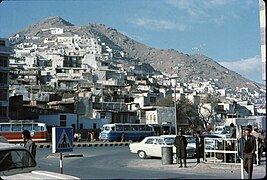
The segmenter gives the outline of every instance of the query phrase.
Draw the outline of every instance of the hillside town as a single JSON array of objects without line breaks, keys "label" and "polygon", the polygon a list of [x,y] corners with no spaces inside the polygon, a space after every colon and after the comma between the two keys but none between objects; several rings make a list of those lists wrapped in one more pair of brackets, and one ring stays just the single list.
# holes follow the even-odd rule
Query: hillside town
[{"label": "hillside town", "polygon": [[[177,107],[176,112],[173,104],[186,98],[188,104],[192,106],[196,114],[192,115],[183,114],[177,118],[178,126],[187,129],[214,131],[215,126],[222,125],[229,125],[235,118],[256,119],[261,116],[266,116],[266,89],[260,89],[252,90],[246,87],[236,87],[236,89],[218,87],[216,83],[217,79],[204,79],[200,78],[186,82],[181,82],[176,74],[149,72],[142,68],[147,66],[137,59],[129,59],[126,52],[111,48],[102,40],[87,36],[67,33],[64,28],[52,27],[41,31],[50,36],[28,36],[24,34],[17,34],[7,39],[1,39],[1,53],[6,50],[8,58],[1,58],[1,69],[1,86],[3,85],[1,94],[2,100],[8,103],[2,103],[6,108],[2,107],[1,122],[21,120],[29,120],[46,123],[48,127],[59,126],[72,126],[76,131],[100,129],[104,124],[113,123],[169,124],[174,127],[177,111],[183,111]],[[164,99],[169,103],[161,103]]]}]

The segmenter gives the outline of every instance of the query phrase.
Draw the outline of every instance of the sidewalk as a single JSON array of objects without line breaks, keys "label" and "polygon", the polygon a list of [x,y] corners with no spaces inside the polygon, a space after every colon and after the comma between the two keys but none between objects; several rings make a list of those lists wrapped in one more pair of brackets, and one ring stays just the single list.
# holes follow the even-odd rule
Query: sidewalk
[{"label": "sidewalk", "polygon": [[[130,167],[135,168],[150,169],[167,172],[172,172],[183,173],[185,176],[193,174],[198,175],[200,179],[204,179],[208,176],[212,176],[216,179],[241,179],[241,165],[240,163],[234,164],[233,163],[229,164],[202,162],[198,164],[196,163],[196,159],[187,159],[187,168],[179,168],[179,164],[162,165],[161,160],[161,159],[137,159],[130,162],[128,162],[127,166]],[[266,159],[264,156],[261,161],[261,165],[253,167],[253,179],[261,179],[265,177],[266,175]]]}]

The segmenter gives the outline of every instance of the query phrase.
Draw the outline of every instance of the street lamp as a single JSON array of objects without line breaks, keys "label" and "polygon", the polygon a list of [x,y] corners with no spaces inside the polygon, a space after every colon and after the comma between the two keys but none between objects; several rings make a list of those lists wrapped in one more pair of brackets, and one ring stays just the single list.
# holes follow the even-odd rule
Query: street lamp
[{"label": "street lamp", "polygon": [[175,116],[174,115],[175,119],[175,135],[177,135],[177,116],[176,101],[176,88],[177,82],[176,78],[172,78],[171,81],[171,83],[174,88],[174,102]]}]

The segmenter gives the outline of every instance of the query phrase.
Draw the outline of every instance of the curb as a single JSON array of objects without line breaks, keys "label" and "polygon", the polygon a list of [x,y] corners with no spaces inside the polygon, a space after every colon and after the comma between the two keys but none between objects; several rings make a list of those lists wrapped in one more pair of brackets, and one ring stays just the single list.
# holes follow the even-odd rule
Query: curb
[{"label": "curb", "polygon": [[[62,155],[64,158],[75,157],[83,157],[83,154],[62,154]],[[60,154],[59,156],[59,153],[54,153],[56,154],[51,154],[46,157],[48,158],[59,158]]]},{"label": "curb", "polygon": [[[129,146],[130,143],[126,142],[126,143],[124,142],[120,142],[122,143],[85,143],[73,144],[73,147],[79,147],[77,148],[84,147],[106,147],[121,146]],[[41,145],[36,144],[36,148],[50,148],[53,146],[50,144],[39,144]]]}]

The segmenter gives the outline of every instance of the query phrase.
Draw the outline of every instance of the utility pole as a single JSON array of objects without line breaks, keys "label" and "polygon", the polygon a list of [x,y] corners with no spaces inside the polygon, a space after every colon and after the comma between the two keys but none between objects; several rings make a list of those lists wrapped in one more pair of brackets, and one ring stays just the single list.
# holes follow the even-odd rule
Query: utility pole
[{"label": "utility pole", "polygon": [[171,84],[173,88],[174,86],[174,101],[173,99],[174,103],[174,110],[175,124],[175,135],[177,135],[177,128],[178,130],[177,123],[177,115],[176,100],[176,87],[177,83],[176,78],[172,78],[174,79],[171,79]]}]

